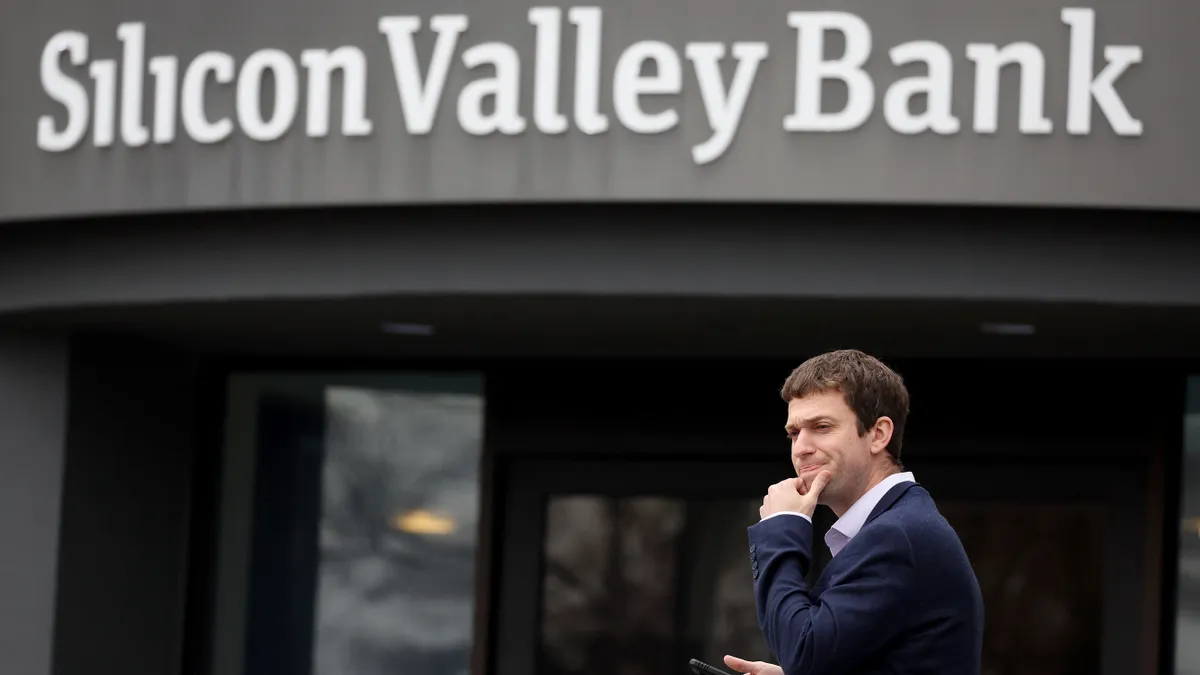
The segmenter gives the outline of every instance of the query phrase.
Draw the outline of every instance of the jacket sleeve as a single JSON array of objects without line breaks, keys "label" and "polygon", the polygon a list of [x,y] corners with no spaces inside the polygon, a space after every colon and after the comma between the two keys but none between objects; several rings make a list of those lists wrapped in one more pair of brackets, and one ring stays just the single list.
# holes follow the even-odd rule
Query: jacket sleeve
[{"label": "jacket sleeve", "polygon": [[911,600],[915,572],[912,549],[906,534],[898,527],[882,523],[860,533],[852,546],[846,547],[838,556],[836,567],[819,598],[815,600],[805,578],[812,561],[813,525],[801,518],[771,518],[748,528],[758,619],[765,640],[786,675],[842,675],[853,672],[876,657],[899,633],[905,620],[904,608]]}]

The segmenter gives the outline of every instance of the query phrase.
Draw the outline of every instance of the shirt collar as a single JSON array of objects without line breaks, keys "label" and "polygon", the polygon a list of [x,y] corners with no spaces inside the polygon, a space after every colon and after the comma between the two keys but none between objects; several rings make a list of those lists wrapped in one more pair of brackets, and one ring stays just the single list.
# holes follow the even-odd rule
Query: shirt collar
[{"label": "shirt collar", "polygon": [[890,475],[862,496],[834,523],[826,534],[825,540],[830,549],[832,554],[836,556],[847,543],[856,536],[863,526],[867,518],[882,498],[892,487],[905,482],[916,482],[912,472],[902,472]]}]

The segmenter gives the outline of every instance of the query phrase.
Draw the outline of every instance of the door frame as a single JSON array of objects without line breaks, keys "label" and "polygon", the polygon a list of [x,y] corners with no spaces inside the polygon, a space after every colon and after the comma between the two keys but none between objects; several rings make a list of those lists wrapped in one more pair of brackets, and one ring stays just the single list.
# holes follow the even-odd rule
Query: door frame
[{"label": "door frame", "polygon": [[[723,497],[751,497],[763,494],[767,486],[789,475],[788,461],[759,455],[690,457],[641,454],[627,450],[619,455],[511,454],[497,460],[502,511],[498,518],[496,602],[492,625],[492,675],[536,675],[541,621],[541,586],[544,569],[542,550],[546,501],[554,494],[593,494],[610,496]],[[936,500],[1090,501],[1107,507],[1104,567],[1101,675],[1123,675],[1140,670],[1148,650],[1158,650],[1157,639],[1145,640],[1139,630],[1130,640],[1129,617],[1143,616],[1148,596],[1157,597],[1154,570],[1148,569],[1142,548],[1148,526],[1144,492],[1149,464],[1126,457],[1093,459],[1035,458],[1021,452],[1021,457],[923,457],[906,460],[906,467]],[[815,518],[819,535],[833,522],[833,514],[822,507]]]}]

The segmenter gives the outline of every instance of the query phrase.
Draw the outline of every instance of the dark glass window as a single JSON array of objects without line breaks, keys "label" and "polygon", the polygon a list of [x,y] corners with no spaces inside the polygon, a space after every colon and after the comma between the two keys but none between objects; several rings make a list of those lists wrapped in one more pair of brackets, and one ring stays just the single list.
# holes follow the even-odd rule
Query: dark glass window
[{"label": "dark glass window", "polygon": [[473,643],[475,565],[479,508],[483,413],[482,383],[480,377],[436,374],[306,375],[246,375],[231,380],[224,461],[214,658],[216,675],[331,674],[380,675],[466,675]]}]

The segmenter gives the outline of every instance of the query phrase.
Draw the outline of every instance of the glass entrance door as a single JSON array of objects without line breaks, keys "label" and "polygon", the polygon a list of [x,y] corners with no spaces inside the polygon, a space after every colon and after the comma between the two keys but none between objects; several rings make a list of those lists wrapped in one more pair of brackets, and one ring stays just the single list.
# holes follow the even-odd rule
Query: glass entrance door
[{"label": "glass entrance door", "polygon": [[[755,521],[764,488],[788,474],[779,461],[605,460],[513,460],[507,471],[499,610],[494,666],[496,675],[684,675],[689,657],[719,664],[724,653],[773,661],[758,632],[745,528]],[[1139,506],[1120,499],[1110,488],[1118,474],[1124,482],[1135,478],[1129,467],[1013,466],[928,461],[911,467],[960,535],[978,575],[987,607],[983,675],[1084,675],[1137,672],[1142,647],[1128,618],[1137,613],[1146,571],[1137,552],[1142,521]],[[817,542],[835,518],[822,506],[817,515]],[[818,543],[816,576],[829,553]]]}]

